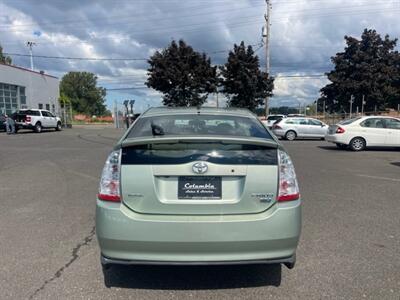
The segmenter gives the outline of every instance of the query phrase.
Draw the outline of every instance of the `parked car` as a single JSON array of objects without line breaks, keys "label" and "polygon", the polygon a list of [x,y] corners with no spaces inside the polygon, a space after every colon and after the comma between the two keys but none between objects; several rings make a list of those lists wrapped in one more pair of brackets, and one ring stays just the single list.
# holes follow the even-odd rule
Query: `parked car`
[{"label": "parked car", "polygon": [[343,121],[336,125],[330,126],[326,136],[325,135],[325,140],[332,143],[335,143],[338,148],[344,149],[349,148],[354,151],[359,151],[363,150],[367,147],[400,147],[400,119],[391,117],[373,116],[368,116],[366,117],[359,117]]},{"label": "parked car", "polygon": [[282,119],[285,118],[285,115],[267,115],[269,116],[265,119],[267,120],[262,120],[262,121],[267,127],[271,129],[273,124],[277,121]]},{"label": "parked car", "polygon": [[272,130],[275,135],[282,138],[289,140],[294,140],[297,138],[324,138],[326,134],[328,129],[328,125],[316,119],[305,117],[295,117],[291,118],[286,118],[281,120],[273,125]]},{"label": "parked car", "polygon": [[53,128],[58,131],[62,130],[61,119],[57,117],[49,111],[45,110],[37,109],[24,109],[26,110],[21,110],[17,112],[15,116],[16,126],[16,130],[22,129],[31,129],[38,133],[39,133],[44,129]]},{"label": "parked car", "polygon": [[141,115],[116,145],[106,161],[101,178],[96,211],[96,232],[101,252],[101,262],[104,268],[114,264],[126,265],[137,264],[199,264],[282,263],[291,269],[294,265],[296,249],[299,240],[301,224],[301,203],[298,185],[292,161],[286,151],[252,113],[242,109],[192,108],[179,109],[163,108],[152,108]]}]

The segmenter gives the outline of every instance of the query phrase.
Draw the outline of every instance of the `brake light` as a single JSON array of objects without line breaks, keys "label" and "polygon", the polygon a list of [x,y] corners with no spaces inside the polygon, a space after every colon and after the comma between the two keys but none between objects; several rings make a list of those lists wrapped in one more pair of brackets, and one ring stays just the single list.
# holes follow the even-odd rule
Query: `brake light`
[{"label": "brake light", "polygon": [[292,162],[288,154],[284,151],[278,150],[279,182],[279,188],[277,200],[279,202],[296,200],[300,198],[300,194],[297,180],[294,167]]},{"label": "brake light", "polygon": [[29,123],[31,122],[31,116],[26,116],[26,122]]},{"label": "brake light", "polygon": [[336,131],[336,133],[340,134],[345,132],[345,129],[341,127],[338,127]]},{"label": "brake light", "polygon": [[272,126],[272,129],[282,129],[279,125],[275,124]]},{"label": "brake light", "polygon": [[99,190],[98,197],[99,200],[117,202],[121,202],[120,191],[120,150],[116,151],[113,151],[108,157],[104,166],[101,177]]}]

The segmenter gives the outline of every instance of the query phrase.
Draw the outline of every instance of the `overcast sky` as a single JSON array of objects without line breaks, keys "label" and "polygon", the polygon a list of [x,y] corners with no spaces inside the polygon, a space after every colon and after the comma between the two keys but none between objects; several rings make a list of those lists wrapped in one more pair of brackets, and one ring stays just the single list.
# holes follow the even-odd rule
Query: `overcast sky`
[{"label": "overcast sky", "polygon": [[[34,54],[48,56],[106,58],[130,58],[139,60],[86,61],[34,58],[35,69],[60,77],[68,71],[91,71],[99,77],[99,85],[109,88],[139,87],[135,90],[108,91],[107,100],[109,107],[114,100],[120,101],[133,98],[137,100],[136,108],[140,111],[149,106],[160,105],[161,97],[158,93],[144,87],[147,65],[146,60],[155,50],[165,47],[173,39],[183,39],[197,50],[207,52],[211,57],[213,65],[225,63],[228,50],[241,41],[255,46],[263,68],[265,63],[265,48],[259,46],[261,39],[261,28],[264,22],[265,0],[96,0],[0,0],[0,42],[5,52],[12,53],[28,54],[27,41],[35,41]],[[330,57],[344,48],[344,35],[360,36],[364,28],[372,28],[383,34],[388,34],[392,37],[400,37],[400,0],[273,0],[272,5],[271,52],[271,72],[276,77],[274,95],[270,103],[275,106],[284,105],[296,106],[300,103],[311,103],[318,97],[320,88],[328,82],[325,78],[278,77],[283,76],[323,74],[331,68]],[[13,56],[14,64],[29,68],[29,58]],[[215,103],[212,96],[209,101],[210,106]]]}]

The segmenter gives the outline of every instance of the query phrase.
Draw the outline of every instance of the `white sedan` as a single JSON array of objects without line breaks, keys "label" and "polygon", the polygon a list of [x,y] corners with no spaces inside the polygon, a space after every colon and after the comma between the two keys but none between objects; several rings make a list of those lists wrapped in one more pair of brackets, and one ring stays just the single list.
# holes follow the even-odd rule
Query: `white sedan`
[{"label": "white sedan", "polygon": [[391,117],[375,116],[368,116],[366,117],[360,117],[343,121],[335,125],[330,126],[325,137],[326,141],[336,144],[338,148],[344,149],[349,148],[354,151],[359,151],[363,150],[367,147],[400,147],[400,119]]}]

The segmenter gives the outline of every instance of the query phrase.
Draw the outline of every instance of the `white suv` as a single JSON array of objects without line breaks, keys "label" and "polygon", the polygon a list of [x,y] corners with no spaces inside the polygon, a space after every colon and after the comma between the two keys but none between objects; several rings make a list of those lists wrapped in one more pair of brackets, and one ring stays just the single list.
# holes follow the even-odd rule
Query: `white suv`
[{"label": "white suv", "polygon": [[19,110],[15,115],[16,130],[23,128],[24,129],[32,129],[39,134],[43,128],[53,128],[58,131],[62,130],[61,119],[57,117],[48,110],[32,109]]}]

